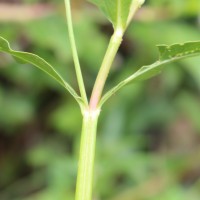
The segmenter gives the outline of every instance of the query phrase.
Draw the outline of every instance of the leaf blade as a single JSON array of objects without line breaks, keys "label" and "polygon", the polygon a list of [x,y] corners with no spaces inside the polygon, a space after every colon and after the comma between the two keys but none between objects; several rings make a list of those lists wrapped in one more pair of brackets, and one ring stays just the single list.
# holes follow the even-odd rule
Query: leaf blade
[{"label": "leaf blade", "polygon": [[130,20],[130,15],[133,16],[135,12],[144,2],[144,0],[87,0],[90,2],[96,5],[105,15],[113,25],[114,29],[116,29],[121,28],[124,32]]},{"label": "leaf blade", "polygon": [[79,104],[82,103],[82,99],[81,98],[75,91],[62,77],[49,63],[42,58],[37,55],[31,53],[19,51],[15,51],[10,48],[10,45],[8,41],[2,37],[0,35],[0,52],[8,53],[9,54],[18,60],[22,61],[22,63],[26,63],[31,64],[38,68],[50,76],[54,79],[68,91],[76,100]]},{"label": "leaf blade", "polygon": [[142,67],[133,74],[118,84],[107,92],[102,98],[99,104],[99,108],[100,107],[114,94],[123,87],[133,81],[135,81],[135,82],[148,79],[160,73],[162,69],[163,65],[167,64],[171,62],[179,60],[184,58],[196,56],[200,55],[200,41],[195,41],[197,42],[188,42],[183,44],[163,45],[159,45],[157,46],[159,51],[159,60],[154,63],[150,65],[144,66]]}]

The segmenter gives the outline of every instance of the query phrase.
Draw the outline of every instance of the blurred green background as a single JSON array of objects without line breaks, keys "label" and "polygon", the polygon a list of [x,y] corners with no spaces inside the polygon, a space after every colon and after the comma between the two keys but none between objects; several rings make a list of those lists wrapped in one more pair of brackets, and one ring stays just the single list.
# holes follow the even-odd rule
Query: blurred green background
[{"label": "blurred green background", "polygon": [[[171,64],[158,76],[147,81],[133,85],[128,86],[106,103],[102,111],[98,128],[94,188],[94,200],[200,200],[200,68],[200,57],[195,57]],[[7,55],[0,53],[0,200],[73,200],[74,196],[81,127],[81,115],[78,107],[72,98],[53,80],[34,67],[17,63]],[[127,31],[114,64],[107,83],[106,90],[113,86],[143,65],[150,64],[157,59],[156,44],[169,44],[200,39],[200,5],[199,0],[147,0],[145,5],[137,14],[134,22]],[[64,4],[62,0],[0,0],[0,35],[9,40],[14,49],[36,53],[50,62],[77,90],[77,86],[67,33],[64,9]],[[96,75],[112,31],[111,25],[95,7],[83,0],[72,0],[75,35],[88,94],[90,94]]]}]

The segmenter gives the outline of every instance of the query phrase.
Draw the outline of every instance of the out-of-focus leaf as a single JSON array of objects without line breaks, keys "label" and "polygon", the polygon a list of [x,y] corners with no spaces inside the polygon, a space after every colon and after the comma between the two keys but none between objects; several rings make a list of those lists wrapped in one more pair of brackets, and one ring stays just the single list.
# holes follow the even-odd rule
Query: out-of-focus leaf
[{"label": "out-of-focus leaf", "polygon": [[34,107],[31,103],[29,98],[27,98],[27,96],[20,95],[14,92],[14,91],[4,90],[6,91],[1,90],[3,91],[0,91],[0,127],[5,127],[8,132],[11,133],[13,132],[11,131],[17,129],[15,128],[25,123],[27,123],[33,118],[34,114]]},{"label": "out-of-focus leaf", "polygon": [[113,25],[115,29],[120,28],[121,28],[124,30],[125,30],[131,17],[133,16],[135,12],[144,2],[144,0],[88,0],[98,6],[104,13],[106,17],[110,20]]},{"label": "out-of-focus leaf", "polygon": [[[49,122],[58,132],[66,134],[75,134],[79,132],[81,132],[80,131],[81,123],[80,125],[81,119],[81,115],[78,106],[75,106],[73,101],[72,103],[68,102],[67,102],[67,104],[65,103],[60,105],[50,116]],[[70,116],[71,117],[66,117],[66,113]]]},{"label": "out-of-focus leaf", "polygon": [[9,44],[8,41],[1,37],[0,38],[0,52],[4,52],[9,54],[11,55],[19,61],[19,59],[21,63],[29,63],[37,67],[52,77],[66,89],[70,92],[70,93],[76,100],[81,106],[82,102],[81,98],[75,91],[56,71],[50,64],[40,57],[34,54],[26,52],[16,51],[15,51],[11,49]]},{"label": "out-of-focus leaf", "polygon": [[197,42],[189,42],[182,44],[164,45],[158,45],[159,55],[159,60],[151,65],[141,67],[140,69],[126,79],[122,81],[117,85],[110,90],[105,94],[100,102],[100,106],[102,106],[105,102],[108,99],[120,89],[124,86],[131,82],[136,81],[145,80],[154,76],[161,72],[163,65],[174,61],[193,56],[196,56],[200,54],[200,41],[195,41]]}]

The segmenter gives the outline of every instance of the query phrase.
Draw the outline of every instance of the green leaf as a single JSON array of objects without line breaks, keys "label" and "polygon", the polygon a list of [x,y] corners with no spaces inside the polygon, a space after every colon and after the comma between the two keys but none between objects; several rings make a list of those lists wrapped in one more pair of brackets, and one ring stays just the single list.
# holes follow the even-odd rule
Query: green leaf
[{"label": "green leaf", "polygon": [[106,17],[110,20],[114,27],[114,29],[120,28],[123,30],[125,30],[130,20],[134,14],[137,9],[144,3],[144,0],[87,0],[93,3],[102,10]]},{"label": "green leaf", "polygon": [[35,66],[46,73],[47,74],[54,78],[58,83],[63,86],[66,90],[70,92],[70,93],[76,100],[80,105],[82,104],[82,100],[81,98],[75,91],[59,74],[50,64],[40,57],[34,54],[25,52],[17,51],[12,50],[7,40],[1,37],[0,38],[0,52],[4,52],[9,54],[13,56],[17,61],[20,61],[20,63],[27,63],[31,64]]},{"label": "green leaf", "polygon": [[166,45],[158,45],[159,55],[159,60],[154,63],[150,65],[141,67],[140,69],[130,76],[124,80],[122,81],[106,93],[102,98],[99,104],[100,107],[114,94],[123,87],[129,83],[132,82],[132,83],[150,78],[160,73],[164,64],[165,64],[185,58],[200,55],[200,41],[195,41],[197,42],[189,42],[182,44],[174,44],[170,46]]}]

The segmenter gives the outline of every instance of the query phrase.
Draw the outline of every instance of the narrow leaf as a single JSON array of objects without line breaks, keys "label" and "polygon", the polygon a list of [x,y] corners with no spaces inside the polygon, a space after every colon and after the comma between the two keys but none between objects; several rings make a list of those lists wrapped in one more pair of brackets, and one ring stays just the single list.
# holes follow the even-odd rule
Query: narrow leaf
[{"label": "narrow leaf", "polygon": [[35,66],[46,73],[47,74],[54,78],[57,82],[70,92],[70,93],[76,100],[79,104],[81,103],[82,105],[82,101],[80,97],[75,91],[59,74],[50,64],[40,57],[34,54],[25,52],[17,51],[12,50],[7,40],[1,37],[0,38],[0,52],[4,52],[9,54],[13,56],[17,61],[20,61],[20,63],[27,63],[31,64]]},{"label": "narrow leaf", "polygon": [[182,44],[175,44],[170,46],[166,45],[158,45],[159,55],[159,60],[154,63],[150,65],[141,67],[140,69],[130,76],[121,82],[106,93],[102,98],[99,105],[100,107],[114,94],[124,86],[128,84],[128,83],[132,83],[150,78],[160,73],[162,69],[163,65],[174,61],[189,57],[200,55],[200,41],[195,41],[197,42],[189,42]]}]

